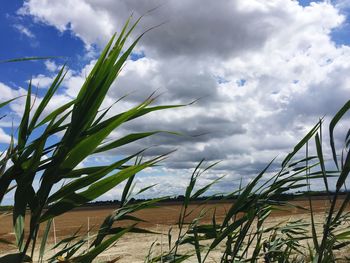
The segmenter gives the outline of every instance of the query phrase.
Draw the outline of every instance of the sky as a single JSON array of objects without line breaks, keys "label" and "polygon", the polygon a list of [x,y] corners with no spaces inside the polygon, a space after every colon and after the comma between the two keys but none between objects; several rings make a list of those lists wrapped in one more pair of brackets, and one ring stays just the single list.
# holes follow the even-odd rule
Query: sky
[{"label": "sky", "polygon": [[[103,105],[108,106],[125,94],[131,94],[112,108],[112,115],[139,103],[154,91],[161,95],[156,102],[160,104],[187,103],[199,99],[195,104],[179,109],[153,114],[124,126],[112,134],[110,138],[117,138],[127,133],[154,130],[167,130],[179,132],[190,136],[179,136],[160,134],[116,151],[94,156],[84,161],[81,166],[109,163],[124,154],[132,154],[147,146],[152,146],[146,153],[146,158],[177,149],[160,167],[149,169],[137,176],[135,189],[152,184],[158,185],[146,192],[143,197],[182,194],[195,165],[203,158],[209,163],[221,162],[202,177],[200,186],[225,174],[224,181],[213,188],[215,192],[233,191],[242,180],[247,183],[276,156],[282,159],[321,117],[325,115],[325,124],[349,98],[350,84],[350,0],[325,1],[259,0],[212,1],[208,0],[119,0],[62,0],[58,1],[38,0],[23,1],[3,1],[0,11],[0,29],[2,34],[0,60],[33,56],[52,56],[56,58],[46,60],[4,64],[0,64],[0,102],[26,93],[28,80],[32,78],[40,99],[62,65],[67,62],[69,70],[62,86],[54,97],[46,113],[75,97],[101,50],[113,34],[119,31],[128,17],[132,14],[134,19],[145,14],[130,40],[151,27],[162,24],[144,36],[127,62],[117,81],[113,85]],[[7,115],[0,124],[0,146],[3,150],[9,141],[12,123],[16,126],[23,111],[23,100],[19,99],[5,109]],[[115,187],[100,199],[119,199],[122,187]],[[337,143],[341,145],[347,125],[343,123],[336,135]],[[312,189],[321,189],[316,183]]]}]

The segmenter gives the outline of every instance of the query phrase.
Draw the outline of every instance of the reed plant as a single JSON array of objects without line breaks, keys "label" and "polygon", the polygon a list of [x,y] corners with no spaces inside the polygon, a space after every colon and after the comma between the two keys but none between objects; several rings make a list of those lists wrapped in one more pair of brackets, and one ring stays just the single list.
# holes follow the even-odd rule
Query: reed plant
[{"label": "reed plant", "polygon": [[[114,35],[106,46],[81,88],[76,98],[59,107],[46,116],[42,114],[61,85],[67,72],[66,64],[63,66],[44,96],[34,110],[34,102],[31,82],[29,83],[24,112],[16,133],[11,134],[11,142],[8,147],[2,154],[0,164],[0,203],[9,191],[14,191],[13,210],[13,227],[16,239],[15,244],[18,249],[17,253],[7,255],[1,258],[0,262],[20,262],[33,260],[34,252],[39,249],[39,261],[43,262],[47,236],[51,225],[52,219],[82,205],[94,200],[126,180],[121,207],[104,221],[88,250],[81,250],[82,245],[88,241],[84,238],[79,240],[76,235],[58,243],[64,247],[49,261],[63,260],[67,262],[90,262],[128,231],[142,231],[131,226],[127,228],[113,228],[113,222],[120,220],[133,220],[137,223],[138,219],[128,214],[151,206],[157,199],[134,205],[128,203],[129,191],[135,174],[156,164],[167,157],[168,153],[145,160],[142,156],[145,148],[131,155],[118,158],[111,164],[101,166],[77,167],[81,162],[90,156],[112,150],[158,133],[160,131],[153,131],[127,134],[112,141],[105,140],[111,133],[128,121],[140,118],[149,113],[182,106],[180,105],[171,105],[151,106],[157,96],[151,95],[138,105],[123,112],[106,117],[110,108],[101,109],[102,102],[111,86],[118,76],[125,62],[135,46],[141,38],[143,33],[128,47],[124,46],[139,20],[132,24],[129,18],[119,35]],[[39,243],[38,233],[40,228],[45,228],[41,242]],[[34,180],[41,180],[38,189],[34,189]],[[1,103],[0,107],[4,107],[13,100]],[[56,137],[60,138],[58,142],[52,143]],[[24,222],[29,222],[28,230]],[[0,242],[8,242],[1,239]]]}]

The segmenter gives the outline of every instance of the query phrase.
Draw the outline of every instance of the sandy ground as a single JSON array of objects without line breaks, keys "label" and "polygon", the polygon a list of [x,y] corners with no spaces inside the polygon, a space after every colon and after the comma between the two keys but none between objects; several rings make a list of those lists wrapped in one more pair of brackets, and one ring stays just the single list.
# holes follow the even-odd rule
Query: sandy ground
[{"label": "sandy ground", "polygon": [[[108,252],[109,254],[102,255],[96,262],[101,262],[112,259],[117,257],[121,258],[117,261],[121,263],[133,262],[137,263],[144,262],[145,257],[148,253],[151,244],[156,241],[153,251],[152,256],[160,255],[162,251],[168,251],[168,243],[167,232],[170,226],[159,225],[158,228],[152,229],[154,230],[163,233],[163,235],[137,234],[129,234],[112,248]],[[305,218],[305,215],[300,214],[298,215],[294,215],[292,218],[288,216],[283,216],[271,218],[266,226],[267,227],[275,225],[283,221],[293,220]],[[206,262],[211,263],[220,262],[220,258],[224,250],[224,243],[208,255]],[[195,256],[184,262],[197,262]],[[182,248],[182,250],[191,249],[193,252],[193,247],[186,246]],[[173,231],[174,237],[178,232],[175,225],[172,227],[176,230]],[[322,215],[317,215],[318,219],[320,219]]]},{"label": "sandy ground", "polygon": [[[139,234],[129,233],[124,236],[111,248],[97,259],[96,262],[103,262],[119,257],[118,262],[144,262],[145,257],[148,253],[151,245],[154,241],[153,251],[153,255],[158,255],[163,251],[167,251],[168,247],[168,239],[167,235],[169,227],[173,227],[172,233],[174,237],[177,235],[177,228],[176,224],[181,206],[178,204],[166,204],[157,208],[147,209],[134,214],[147,221],[147,223],[141,223],[139,226],[162,234]],[[74,233],[80,227],[85,234],[89,228],[93,234],[104,218],[111,213],[113,207],[105,207],[103,208],[90,208],[73,211],[56,218],[54,223],[55,227],[55,234],[52,228],[49,238],[48,243],[53,244]],[[303,219],[308,220],[309,216],[305,211],[295,208],[290,208],[289,210],[279,211],[274,214],[267,222],[266,227],[273,226],[280,222],[286,222],[289,220]],[[5,238],[12,241],[14,238],[11,228],[12,219],[10,215],[0,217],[0,238]],[[314,210],[316,213],[316,220],[322,228],[324,211],[328,201],[322,200],[316,200],[314,203]],[[206,208],[210,209],[217,208],[217,221],[223,218],[230,204],[230,202],[208,204]],[[219,248],[212,252],[206,262],[217,262],[222,253],[223,247]],[[12,249],[11,247],[2,245],[0,248],[0,256],[9,253]],[[300,200],[294,202],[294,204],[305,208],[309,205],[307,201]],[[46,255],[52,255],[53,251],[48,250]],[[210,220],[211,216],[210,214],[204,221]],[[125,222],[121,225],[129,225],[131,222]],[[191,208],[196,208],[198,205],[192,205]],[[197,262],[190,260],[189,262]]]}]

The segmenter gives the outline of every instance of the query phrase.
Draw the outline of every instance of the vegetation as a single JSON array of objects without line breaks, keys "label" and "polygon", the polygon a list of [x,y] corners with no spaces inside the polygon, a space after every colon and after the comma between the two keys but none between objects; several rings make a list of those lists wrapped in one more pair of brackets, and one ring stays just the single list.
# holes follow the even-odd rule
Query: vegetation
[{"label": "vegetation", "polygon": [[[0,182],[0,202],[10,190],[15,191],[14,197],[13,224],[19,254],[7,255],[6,260],[12,262],[32,258],[38,245],[38,232],[41,226],[46,223],[44,238],[39,245],[40,255],[39,261],[43,261],[47,235],[53,218],[74,208],[82,205],[97,198],[124,181],[127,181],[124,191],[120,209],[105,220],[89,250],[80,253],[79,248],[88,241],[80,240],[73,245],[68,245],[54,256],[51,261],[55,261],[57,257],[68,254],[64,257],[75,262],[90,262],[131,228],[115,230],[112,225],[116,221],[130,219],[129,214],[140,209],[146,208],[157,201],[158,199],[128,206],[129,190],[135,174],[153,165],[166,158],[167,154],[148,160],[141,159],[143,150],[105,166],[77,168],[78,164],[91,155],[114,149],[154,134],[159,131],[130,134],[111,142],[104,141],[110,133],[119,127],[124,123],[152,112],[169,108],[179,107],[179,105],[156,106],[152,107],[155,97],[151,96],[135,107],[108,118],[104,118],[110,108],[103,110],[99,109],[111,85],[117,77],[123,65],[142,35],[135,40],[127,49],[123,51],[123,46],[138,21],[128,29],[128,21],[119,36],[113,36],[105,48],[75,99],[63,105],[45,117],[41,118],[45,109],[62,82],[67,71],[64,65],[60,71],[45,95],[33,113],[32,88],[29,82],[24,113],[17,134],[17,144],[13,137],[8,149],[3,154],[0,165],[1,169]],[[33,187],[33,182],[40,177],[40,186],[36,191]],[[55,192],[51,190],[56,186],[61,186],[66,180],[70,181]],[[29,230],[25,231],[25,221],[29,222]],[[3,108],[9,101],[1,104]],[[28,207],[30,212],[26,213]]]},{"label": "vegetation", "polygon": [[[163,198],[129,203],[132,184],[136,174],[166,158],[168,153],[145,161],[142,157],[143,150],[104,166],[77,168],[79,163],[93,154],[111,150],[149,136],[155,135],[158,131],[130,134],[111,142],[104,141],[110,133],[128,121],[139,118],[151,112],[183,106],[177,105],[151,106],[156,97],[151,96],[135,107],[107,118],[108,109],[101,110],[101,105],[111,85],[118,75],[123,65],[142,35],[124,51],[123,46],[138,21],[129,27],[129,19],[119,36],[113,36],[81,88],[77,97],[46,116],[41,116],[64,79],[67,67],[62,68],[38,106],[33,107],[31,83],[29,84],[24,113],[18,129],[6,151],[2,153],[0,164],[0,203],[5,195],[14,190],[13,225],[18,252],[2,256],[0,262],[29,262],[33,260],[53,262],[91,262],[128,232],[145,233],[149,230],[137,228],[136,224],[140,220],[131,213],[150,207]],[[350,248],[349,216],[347,209],[350,198],[350,193],[346,192],[345,197],[341,198],[350,169],[350,154],[348,150],[350,139],[350,131],[346,135],[340,159],[334,142],[334,129],[350,107],[350,100],[340,110],[331,121],[329,128],[331,153],[335,168],[331,171],[325,157],[322,136],[322,120],[317,123],[283,160],[278,171],[269,171],[273,159],[250,183],[223,197],[228,199],[236,197],[223,220],[218,220],[214,210],[211,224],[201,222],[206,213],[205,203],[213,197],[201,198],[201,213],[194,220],[188,221],[188,216],[194,213],[189,207],[190,202],[206,195],[208,189],[220,179],[197,190],[196,183],[200,176],[214,165],[205,166],[203,161],[195,168],[185,192],[177,226],[178,232],[174,239],[171,228],[169,232],[169,249],[154,257],[152,250],[145,257],[145,262],[181,262],[190,258],[198,262],[207,262],[211,253],[218,248],[224,248],[219,262],[334,262],[341,258],[347,261],[346,254],[338,253]],[[45,254],[48,236],[53,218],[94,200],[125,180],[126,182],[119,207],[106,218],[99,228],[96,235],[81,235],[77,233],[60,241],[55,247],[57,252],[48,258]],[[321,179],[329,196],[329,205],[321,231],[317,227],[312,206],[312,199],[309,195],[310,210],[310,222],[293,221],[271,227],[264,227],[274,209],[290,205],[287,200],[281,200],[281,196],[310,186],[313,181]],[[119,227],[118,222],[131,219],[135,223],[126,228]],[[312,143],[317,151],[315,157],[308,154]],[[40,187],[34,190],[33,182],[40,177]],[[54,192],[55,186],[61,186],[63,182],[68,182]],[[12,101],[7,101],[0,105],[4,107]],[[35,251],[39,251],[38,258],[34,258]],[[85,244],[89,244],[89,249],[82,249]],[[0,242],[10,242],[0,238]],[[301,153],[306,147],[306,154]]]},{"label": "vegetation", "polygon": [[13,210],[13,206],[8,205],[6,206],[0,206],[0,211],[12,211]]},{"label": "vegetation", "polygon": [[[321,135],[322,127],[322,121],[318,122],[311,130],[282,161],[281,168],[272,175],[268,175],[268,169],[273,161],[247,185],[227,195],[227,198],[236,197],[223,220],[218,220],[214,212],[211,224],[200,224],[201,220],[208,211],[205,208],[205,200],[199,217],[186,224],[186,217],[192,214],[194,210],[188,211],[188,205],[192,200],[205,193],[211,185],[209,185],[193,193],[194,186],[198,178],[208,167],[200,172],[201,162],[193,173],[186,191],[178,224],[179,234],[173,246],[169,246],[169,251],[146,262],[180,262],[190,257],[195,257],[198,262],[206,262],[208,255],[221,245],[224,249],[220,262],[320,262],[348,262],[350,258],[349,249],[350,245],[349,216],[348,208],[350,197],[350,193],[340,191],[346,189],[346,182],[350,169],[350,154],[348,150],[350,133],[348,132],[344,141],[344,147],[339,160],[335,147],[333,132],[336,125],[350,108],[350,100],[340,110],[334,117],[329,125],[330,141],[335,170],[327,170],[323,151]],[[320,230],[313,209],[313,192],[309,191],[305,193],[309,201],[309,208],[297,207],[307,210],[310,216],[310,220],[297,220],[266,227],[268,221],[273,211],[293,205],[288,202],[288,198],[283,199],[279,197],[287,195],[290,190],[296,191],[305,187],[309,189],[313,182],[320,179],[323,181],[329,203],[322,227]],[[316,156],[309,155],[309,146],[314,139],[316,151]],[[299,160],[294,160],[303,147],[307,149],[305,156]],[[193,249],[186,249],[184,254],[177,253],[180,246],[191,245]],[[333,186],[331,178],[336,182]],[[336,191],[331,190],[334,186]],[[169,241],[171,237],[169,232]]]}]

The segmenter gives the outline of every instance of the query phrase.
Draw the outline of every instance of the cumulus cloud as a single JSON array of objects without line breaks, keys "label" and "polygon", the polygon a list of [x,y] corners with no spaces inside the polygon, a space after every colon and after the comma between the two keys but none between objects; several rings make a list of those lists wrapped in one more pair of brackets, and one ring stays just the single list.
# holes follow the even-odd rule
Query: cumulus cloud
[{"label": "cumulus cloud", "polygon": [[[70,30],[87,43],[92,43],[110,37],[113,32],[113,26],[110,22],[113,18],[104,10],[97,9],[92,5],[84,1],[48,1],[29,1],[25,2],[22,8],[18,10],[18,14],[29,14],[34,16],[36,20],[55,26],[60,31]],[[91,19],[94,19],[94,27],[91,29]],[[94,34],[84,34],[86,33],[94,31]]]},{"label": "cumulus cloud", "polygon": [[48,71],[53,72],[57,71],[59,68],[59,67],[55,62],[51,60],[48,60],[44,62],[45,66]]},{"label": "cumulus cloud", "polygon": [[[158,129],[183,132],[186,136],[175,136],[164,133],[109,154],[132,153],[145,146],[154,146],[145,154],[154,155],[178,148],[177,152],[163,164],[168,168],[157,172],[163,174],[162,182],[171,182],[176,192],[183,186],[183,179],[175,180],[177,174],[188,173],[202,157],[212,161],[223,160],[212,173],[227,173],[229,179],[243,177],[248,180],[274,157],[288,152],[314,123],[323,115],[331,116],[346,102],[350,89],[350,46],[338,45],[332,40],[332,32],[342,27],[346,18],[340,8],[344,8],[346,1],[339,1],[333,5],[329,2],[314,2],[304,8],[296,1],[277,0],[271,1],[208,1],[196,1],[156,0],[142,1],[132,0],[116,2],[112,0],[52,1],[28,0],[18,13],[55,27],[60,31],[69,31],[84,41],[90,54],[92,46],[103,47],[114,31],[118,31],[128,16],[133,12],[135,17],[146,13],[133,38],[149,27],[167,22],[145,35],[136,51],[142,55],[137,59],[128,61],[120,76],[111,89],[104,106],[108,106],[127,93],[127,98],[113,106],[112,114],[140,102],[154,91],[162,93],[157,103],[188,103],[199,98],[196,104],[183,108],[150,115],[140,121],[131,122],[112,135],[112,139],[126,133]],[[93,60],[80,71],[69,73],[64,83],[66,89],[60,96],[74,97],[95,62]],[[58,69],[54,62],[46,62],[47,69],[53,72]],[[161,179],[150,174],[145,178],[153,182]],[[148,180],[140,179],[141,184]],[[146,12],[155,7],[151,13]]]},{"label": "cumulus cloud", "polygon": [[39,88],[47,88],[53,81],[54,77],[50,77],[42,74],[39,74],[31,79],[33,85]]}]

